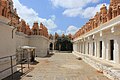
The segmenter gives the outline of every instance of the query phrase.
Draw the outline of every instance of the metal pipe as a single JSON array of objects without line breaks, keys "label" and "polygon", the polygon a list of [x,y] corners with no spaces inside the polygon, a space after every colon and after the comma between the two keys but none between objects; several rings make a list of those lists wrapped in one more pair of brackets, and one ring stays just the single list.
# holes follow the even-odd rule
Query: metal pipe
[{"label": "metal pipe", "polygon": [[14,31],[17,27],[14,27],[12,30],[12,40],[13,38],[14,33],[13,35]]}]

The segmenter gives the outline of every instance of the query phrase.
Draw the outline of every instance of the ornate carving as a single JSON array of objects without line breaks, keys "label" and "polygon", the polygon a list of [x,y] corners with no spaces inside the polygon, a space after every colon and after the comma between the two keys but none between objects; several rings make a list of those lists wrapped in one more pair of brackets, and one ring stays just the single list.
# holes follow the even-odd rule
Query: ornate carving
[{"label": "ornate carving", "polygon": [[5,17],[11,20],[11,23],[9,23],[13,26],[15,26],[19,23],[19,19],[20,19],[16,11],[16,9],[13,9],[13,1],[11,0],[0,0],[0,5],[1,3],[0,8],[0,15]]},{"label": "ornate carving", "polygon": [[100,10],[102,11],[100,11],[101,15],[101,22],[103,23],[107,22],[107,17],[106,19],[107,12],[107,8],[103,3],[103,5]]},{"label": "ornate carving", "polygon": [[90,19],[89,22],[88,22],[80,29],[75,33],[74,38],[76,38],[82,35],[82,34],[86,34],[84,33],[88,32],[93,29],[97,27],[100,27],[98,26],[114,18],[119,15],[120,15],[120,0],[110,0],[110,5],[108,11],[107,8],[104,4],[100,9],[100,12],[97,12],[95,16],[93,17],[95,18]]},{"label": "ornate carving", "polygon": [[117,15],[120,15],[120,4],[118,4],[117,9]]},{"label": "ornate carving", "polygon": [[112,19],[112,8],[110,6],[107,14],[107,19],[108,21]]}]

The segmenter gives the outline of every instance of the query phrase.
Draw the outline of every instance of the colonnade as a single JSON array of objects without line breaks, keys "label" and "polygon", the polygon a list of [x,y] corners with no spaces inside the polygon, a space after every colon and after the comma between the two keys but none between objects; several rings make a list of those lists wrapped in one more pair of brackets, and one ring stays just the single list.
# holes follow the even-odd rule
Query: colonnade
[{"label": "colonnade", "polygon": [[[110,27],[103,30],[99,30],[98,32],[94,33],[92,33],[92,32],[86,35],[81,37],[76,40],[72,41],[74,42],[73,45],[73,50],[74,52],[78,52],[78,53],[86,55],[100,59],[102,59],[106,61],[110,61],[111,62],[120,64],[120,27],[119,29],[120,25],[118,24],[115,25]],[[92,35],[89,35],[90,34]]]}]

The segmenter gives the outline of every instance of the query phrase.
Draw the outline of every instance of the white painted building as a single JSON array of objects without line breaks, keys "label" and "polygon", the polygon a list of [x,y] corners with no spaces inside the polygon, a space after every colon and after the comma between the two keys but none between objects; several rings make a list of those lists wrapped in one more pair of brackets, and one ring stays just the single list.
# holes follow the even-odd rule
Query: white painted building
[{"label": "white painted building", "polygon": [[116,79],[114,78],[119,78],[118,80],[120,80],[120,72],[119,73],[120,69],[120,16],[117,16],[117,17],[111,20],[110,21],[100,25],[100,26],[86,33],[81,36],[78,36],[80,37],[74,39],[73,48],[73,53],[78,55],[82,57],[83,59],[84,60],[98,70],[102,72],[107,76],[114,80]]}]

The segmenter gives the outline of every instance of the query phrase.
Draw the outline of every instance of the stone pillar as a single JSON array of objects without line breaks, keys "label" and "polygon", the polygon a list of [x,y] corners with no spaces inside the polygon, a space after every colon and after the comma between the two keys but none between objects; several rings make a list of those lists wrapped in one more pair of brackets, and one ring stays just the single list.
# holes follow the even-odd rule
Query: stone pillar
[{"label": "stone pillar", "polygon": [[77,41],[77,52],[80,50],[78,50],[79,48],[78,45],[79,46]]},{"label": "stone pillar", "polygon": [[91,54],[93,57],[93,42],[95,41],[91,41]]},{"label": "stone pillar", "polygon": [[99,45],[100,41],[98,39],[97,42],[97,58],[100,58],[100,43]]},{"label": "stone pillar", "polygon": [[82,41],[81,43],[81,54],[82,52]]},{"label": "stone pillar", "polygon": [[75,43],[73,43],[73,51],[75,51]]},{"label": "stone pillar", "polygon": [[94,43],[95,41],[94,45],[95,43],[95,55],[97,58],[97,41],[95,39]]},{"label": "stone pillar", "polygon": [[81,44],[81,53],[83,53],[83,41]]},{"label": "stone pillar", "polygon": [[88,42],[86,42],[85,45],[86,46],[85,50],[85,54],[88,54]]},{"label": "stone pillar", "polygon": [[78,53],[80,51],[79,48],[80,42],[78,42]]},{"label": "stone pillar", "polygon": [[75,47],[76,47],[75,43],[73,43],[73,51],[76,51]]},{"label": "stone pillar", "polygon": [[79,52],[79,40],[77,43],[77,52]]},{"label": "stone pillar", "polygon": [[77,44],[75,42],[75,51],[77,51]]},{"label": "stone pillar", "polygon": [[77,51],[77,43],[75,43],[75,51]]},{"label": "stone pillar", "polygon": [[84,44],[84,48],[83,52],[85,55],[85,47],[86,49],[85,44],[85,40],[83,46]]},{"label": "stone pillar", "polygon": [[89,40],[87,46],[88,50],[87,48],[88,53],[86,54],[90,55],[90,44]]},{"label": "stone pillar", "polygon": [[84,42],[82,42],[82,53],[84,53]]},{"label": "stone pillar", "polygon": [[73,48],[74,51],[76,51],[76,43],[74,43]]},{"label": "stone pillar", "polygon": [[79,43],[79,53],[80,51],[80,41]]},{"label": "stone pillar", "polygon": [[106,43],[105,39],[103,39],[102,44],[102,58],[105,59],[106,59]]},{"label": "stone pillar", "polygon": [[110,60],[110,41],[108,40],[106,40],[106,60]]},{"label": "stone pillar", "polygon": [[90,41],[89,44],[89,53],[92,57],[93,52],[92,54],[93,47],[92,49],[92,41]]},{"label": "stone pillar", "polygon": [[79,45],[77,41],[77,53],[79,50]]},{"label": "stone pillar", "polygon": [[120,62],[120,40],[119,35],[114,41],[114,61],[119,64]]},{"label": "stone pillar", "polygon": [[81,43],[80,41],[79,47],[79,51],[81,54]]},{"label": "stone pillar", "polygon": [[83,50],[83,54],[85,54],[85,42],[84,40],[83,45],[84,49]]},{"label": "stone pillar", "polygon": [[54,51],[55,44],[53,41],[53,49]]},{"label": "stone pillar", "polygon": [[77,43],[77,52],[79,52],[79,40]]}]

